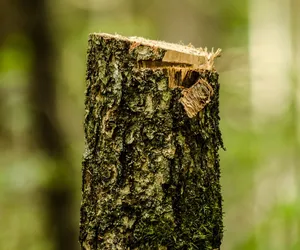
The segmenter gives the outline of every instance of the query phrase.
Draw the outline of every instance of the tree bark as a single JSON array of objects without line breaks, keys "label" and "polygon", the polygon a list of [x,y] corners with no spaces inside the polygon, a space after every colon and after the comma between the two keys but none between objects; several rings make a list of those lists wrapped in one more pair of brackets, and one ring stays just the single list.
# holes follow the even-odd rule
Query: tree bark
[{"label": "tree bark", "polygon": [[220,174],[218,150],[223,146],[219,125],[218,95],[219,91],[218,75],[213,66],[214,58],[219,54],[200,49],[161,42],[151,41],[135,37],[127,38],[116,35],[100,34],[91,34],[89,39],[87,64],[86,89],[85,141],[86,147],[83,159],[83,176],[80,232],[80,242],[83,250],[118,249],[122,250],[129,249],[219,249],[223,235],[222,212],[222,199],[219,180]]}]

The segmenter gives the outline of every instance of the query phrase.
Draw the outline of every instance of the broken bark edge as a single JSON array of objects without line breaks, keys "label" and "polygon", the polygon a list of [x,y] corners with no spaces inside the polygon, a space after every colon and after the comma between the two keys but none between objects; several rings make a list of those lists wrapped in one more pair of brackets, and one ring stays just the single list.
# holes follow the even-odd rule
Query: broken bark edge
[{"label": "broken bark edge", "polygon": [[[140,61],[145,61],[145,64],[141,63],[140,66],[150,68],[161,68],[169,65],[173,63],[177,65],[182,65],[184,68],[184,63],[189,67],[212,71],[214,68],[214,59],[221,56],[221,50],[219,47],[215,52],[213,47],[211,51],[209,51],[206,46],[205,48],[196,48],[191,44],[187,46],[161,41],[150,40],[140,37],[134,37],[136,36],[128,37],[122,36],[117,34],[113,35],[105,33],[91,33],[89,37],[93,36],[102,37],[105,39],[114,39],[126,41],[129,41],[131,44],[129,52],[132,52],[138,48],[143,46],[150,47],[154,50],[162,49],[166,51],[162,60],[154,61],[158,64],[147,64],[147,62],[153,62],[153,60],[148,61],[146,60],[137,60]],[[143,53],[142,49],[139,53]]]},{"label": "broken bark edge", "polygon": [[[130,42],[129,53],[137,53],[137,61],[136,68],[156,70],[161,69],[166,69],[168,73],[169,83],[169,88],[181,88],[183,97],[179,100],[183,106],[189,118],[192,118],[198,114],[210,101],[213,94],[213,90],[206,79],[199,79],[193,83],[191,87],[187,88],[183,87],[182,83],[186,78],[191,76],[193,72],[200,72],[204,71],[215,72],[216,70],[214,64],[216,58],[221,56],[221,50],[219,47],[215,52],[213,47],[211,51],[206,48],[196,48],[190,44],[188,46],[160,41],[150,40],[140,37],[126,37],[116,34],[115,35],[104,33],[91,33],[90,38],[94,36],[106,39],[113,39]],[[144,57],[149,47],[156,56],[150,59]],[[176,81],[176,77],[179,73],[180,77],[180,82]]]}]

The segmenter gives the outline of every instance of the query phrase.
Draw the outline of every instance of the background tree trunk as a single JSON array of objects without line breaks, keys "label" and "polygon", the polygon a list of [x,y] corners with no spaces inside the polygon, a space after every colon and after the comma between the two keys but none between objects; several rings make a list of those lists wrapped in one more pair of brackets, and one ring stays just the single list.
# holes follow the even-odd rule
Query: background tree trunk
[{"label": "background tree trunk", "polygon": [[17,1],[18,5],[18,9],[24,30],[24,34],[28,39],[32,46],[32,55],[31,76],[29,87],[29,102],[30,102],[33,124],[33,143],[41,154],[46,157],[49,163],[41,167],[48,167],[46,171],[49,182],[42,189],[42,197],[44,204],[46,230],[45,231],[46,235],[52,240],[54,249],[59,250],[73,250],[78,248],[76,241],[76,231],[73,223],[72,208],[73,207],[72,192],[73,187],[71,179],[72,167],[66,151],[67,149],[63,132],[59,125],[56,107],[56,66],[59,60],[58,52],[54,42],[52,31],[50,27],[51,24],[49,12],[46,0],[34,0],[29,2]]},{"label": "background tree trunk", "polygon": [[[95,250],[101,249],[219,249],[223,235],[222,212],[222,200],[219,180],[220,176],[218,150],[222,143],[219,122],[218,96],[219,90],[218,75],[212,67],[214,54],[192,48],[134,38],[127,39],[123,37],[104,34],[92,34],[89,40],[87,70],[87,76],[85,130],[86,148],[83,161],[83,178],[80,235],[81,249]],[[191,114],[189,107],[198,105],[202,107]],[[184,100],[190,98],[194,100]]]}]

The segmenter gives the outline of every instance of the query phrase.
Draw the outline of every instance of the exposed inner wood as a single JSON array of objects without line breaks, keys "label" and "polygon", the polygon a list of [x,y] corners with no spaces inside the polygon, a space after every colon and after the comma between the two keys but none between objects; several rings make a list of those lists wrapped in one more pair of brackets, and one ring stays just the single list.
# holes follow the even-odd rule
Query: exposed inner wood
[{"label": "exposed inner wood", "polygon": [[201,111],[210,101],[213,94],[214,93],[212,88],[205,79],[201,79],[195,83],[192,87],[185,89],[182,92],[183,96],[184,97],[180,98],[180,102],[183,104],[184,108],[187,113],[187,115],[191,118],[197,115],[197,113]]},{"label": "exposed inner wood", "polygon": [[138,67],[141,68],[153,68],[151,69],[160,68],[177,67],[188,68],[186,67],[192,68],[193,65],[188,63],[174,62],[161,61],[143,60],[138,62]]},{"label": "exposed inner wood", "polygon": [[194,67],[196,67],[205,64],[207,60],[206,57],[206,55],[201,55],[189,54],[172,50],[168,50],[165,54],[163,60],[161,61],[165,62],[169,62],[186,64],[190,64]]},{"label": "exposed inner wood", "polygon": [[103,33],[97,35],[110,39],[114,38],[114,39],[130,41],[133,45],[133,48],[137,47],[141,45],[148,46],[154,48],[160,48],[166,50],[166,52],[161,62],[177,63],[184,64],[189,64],[193,66],[191,67],[197,68],[199,67],[204,69],[213,70],[214,58],[219,57],[222,49],[217,49],[215,53],[212,48],[212,51],[208,51],[207,48],[196,48],[190,45],[188,46],[178,44],[163,42],[165,41],[158,41],[145,39],[141,37],[126,37],[119,35],[114,35]]},{"label": "exposed inner wood", "polygon": [[221,49],[217,49],[216,53],[212,48],[212,50],[210,53],[207,48],[203,48],[205,49],[199,48],[200,55],[188,54],[183,53],[178,51],[168,50],[165,54],[163,59],[161,60],[164,62],[170,62],[177,63],[188,64],[192,65],[192,68],[197,69],[198,69],[211,70],[209,71],[215,70],[214,67],[214,60],[215,58],[220,56],[221,52]]},{"label": "exposed inner wood", "polygon": [[[185,67],[171,67],[167,68],[167,69],[169,81],[169,88],[173,88],[177,87],[184,88],[182,85],[183,82],[186,77],[190,72],[191,74],[191,68]],[[178,73],[180,76],[180,81],[178,85],[177,83],[179,82],[175,80],[177,79],[176,76]]]},{"label": "exposed inner wood", "polygon": [[199,56],[203,56],[202,52],[198,49],[191,46],[187,46],[178,44],[163,42],[165,41],[150,40],[140,37],[124,37],[120,35],[115,35],[105,34],[100,34],[98,35],[104,36],[108,38],[113,38],[121,40],[129,40],[130,42],[139,44],[151,47],[154,47],[161,48],[165,50],[175,51],[187,54]]},{"label": "exposed inner wood", "polygon": [[[168,88],[181,88],[183,96],[180,100],[190,118],[194,117],[199,112],[204,108],[206,104],[210,102],[210,99],[213,94],[213,90],[209,84],[205,79],[197,79],[190,88],[185,88],[183,85],[184,80],[190,77],[193,72],[199,72],[204,70],[209,71],[215,71],[214,64],[215,58],[220,56],[222,50],[220,49],[208,51],[207,48],[195,48],[191,45],[187,46],[159,41],[149,40],[139,37],[124,37],[119,35],[99,34],[109,39],[114,38],[114,39],[130,41],[132,45],[130,46],[129,53],[140,46],[146,46],[153,49],[153,51],[157,51],[157,49],[162,49],[166,50],[162,59],[158,60],[143,60],[137,61],[137,68],[142,69],[163,69],[167,71],[169,81]],[[137,53],[143,54],[147,52],[144,47]]]}]

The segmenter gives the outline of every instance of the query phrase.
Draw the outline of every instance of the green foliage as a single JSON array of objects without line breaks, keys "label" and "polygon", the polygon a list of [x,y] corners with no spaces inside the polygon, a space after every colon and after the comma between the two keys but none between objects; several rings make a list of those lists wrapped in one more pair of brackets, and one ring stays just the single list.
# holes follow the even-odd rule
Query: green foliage
[{"label": "green foliage", "polygon": [[[32,143],[32,136],[35,132],[31,125],[33,117],[29,111],[30,83],[32,76],[28,73],[33,63],[32,47],[22,26],[22,22],[12,25],[1,17],[0,40],[0,162],[1,169],[0,180],[0,230],[0,249],[13,250],[21,249],[28,250],[42,249],[53,250],[52,240],[45,233],[45,208],[41,199],[41,189],[56,184],[58,188],[74,179],[77,187],[75,192],[74,211],[66,211],[74,213],[74,226],[78,227],[80,199],[81,156],[84,146],[83,128],[86,55],[88,33],[95,32],[119,33],[124,35],[139,36],[168,41],[170,32],[175,41],[191,42],[181,34],[189,33],[198,39],[195,47],[219,44],[224,50],[223,58],[219,58],[221,91],[221,129],[227,150],[220,152],[221,178],[224,203],[225,223],[224,237],[222,250],[300,250],[299,230],[300,226],[299,200],[285,201],[284,197],[299,191],[299,110],[296,96],[290,99],[291,104],[284,114],[279,117],[270,119],[254,130],[252,121],[250,76],[248,59],[249,43],[249,6],[253,2],[236,0],[222,1],[201,1],[191,0],[187,2],[170,0],[160,1],[127,1],[123,0],[113,1],[104,0],[98,1],[57,0],[47,2],[52,17],[47,21],[53,32],[52,36],[58,49],[60,60],[56,62],[57,72],[53,72],[59,81],[57,86],[58,100],[56,105],[59,115],[59,126],[63,127],[65,138],[60,138],[70,142],[67,146],[72,163],[76,168],[73,175],[67,177],[63,170],[55,166],[53,159],[46,157]],[[267,201],[287,185],[282,181],[289,170],[293,171],[296,192],[289,189],[271,204],[259,220],[254,212],[257,196],[261,195]],[[5,4],[0,3],[0,13],[6,12],[13,20],[22,17],[23,10],[6,9]],[[168,25],[170,16],[174,19],[180,18],[182,22],[172,31]],[[262,195],[258,185],[268,185],[268,180],[273,180],[270,190]],[[291,94],[296,91],[295,83],[299,72],[295,71],[293,74]],[[173,10],[184,2],[184,8],[179,8],[186,20]],[[60,184],[53,180],[53,176],[64,179]],[[281,243],[274,247],[273,241],[281,238]],[[201,44],[208,37],[212,37],[209,44]],[[289,48],[274,48],[278,50],[289,51]],[[274,10],[265,9],[266,14]],[[297,7],[292,10],[297,14]],[[166,96],[166,104],[170,97]],[[292,15],[291,22],[296,18]]]}]

